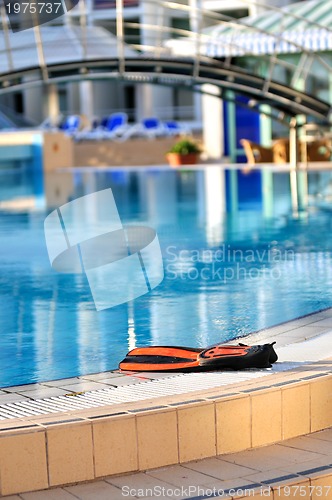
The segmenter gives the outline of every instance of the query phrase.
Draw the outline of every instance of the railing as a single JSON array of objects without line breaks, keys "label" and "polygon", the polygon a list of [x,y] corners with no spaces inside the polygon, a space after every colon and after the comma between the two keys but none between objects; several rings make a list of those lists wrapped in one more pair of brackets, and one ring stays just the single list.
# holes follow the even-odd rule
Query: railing
[{"label": "railing", "polygon": [[[250,85],[249,77],[253,83],[256,78],[264,79],[264,87],[260,83],[256,93],[252,90],[256,83],[251,84],[250,96],[257,95],[258,99],[252,98],[249,104],[254,109],[259,109],[259,98],[266,97],[266,102],[271,102],[271,95],[275,90],[275,83],[293,90],[292,100],[300,103],[310,91],[312,81],[329,86],[330,65],[324,53],[305,48],[300,39],[290,41],[283,32],[283,19],[281,15],[273,35],[264,28],[247,25],[243,19],[236,19],[228,15],[200,8],[201,2],[197,0],[197,9],[194,4],[157,0],[95,0],[91,10],[89,2],[82,0],[79,6],[66,14],[79,16],[80,28],[74,23],[72,36],[55,41],[47,34],[51,27],[35,27],[35,38],[26,31],[13,35],[8,28],[8,20],[2,8],[3,47],[0,51],[0,85],[0,94],[11,90],[11,85],[22,88],[40,80],[40,75],[33,67],[41,67],[43,80],[47,83],[50,78],[55,78],[51,64],[64,64],[77,61],[82,62],[79,75],[81,79],[90,72],[90,78],[123,78],[134,83],[148,81],[167,85],[178,78],[181,85],[195,88],[203,83],[202,73],[206,82],[208,68],[220,63],[220,72],[213,79],[227,90],[245,94]],[[237,51],[241,50],[241,37],[245,34],[260,38],[265,35],[274,37],[276,48],[281,42],[292,46],[291,52],[301,52],[300,63],[295,59],[287,59],[278,53],[257,55],[254,47],[247,49],[246,57],[220,56],[215,48],[221,45]],[[99,27],[101,19],[110,33],[108,37],[93,30],[94,9],[112,8],[110,16],[95,12]],[[317,22],[313,23],[295,11],[288,14],[294,22],[301,21],[302,29],[317,28]],[[222,31],[225,27],[233,29],[232,36],[219,38],[205,27],[217,25]],[[140,5],[139,23],[124,16],[125,8]],[[93,60],[117,60],[118,68],[108,66],[98,73],[98,66],[89,62]],[[139,61],[161,62],[146,70],[141,66],[131,64],[134,57]],[[31,66],[31,79],[14,75],[18,70],[28,71]],[[173,64],[185,59],[181,68],[167,68],[168,57]],[[181,28],[174,28],[174,19],[184,21]],[[268,6],[272,13],[283,13],[279,8]],[[189,59],[193,66],[183,71]],[[34,48],[34,53],[27,54],[29,45]],[[234,74],[239,76],[238,84],[234,84]],[[331,28],[324,28],[325,32],[332,33]],[[242,3],[247,6],[247,0],[237,0]],[[58,74],[64,80],[68,76]],[[288,111],[288,100],[284,108]],[[111,33],[118,34],[113,39]],[[313,98],[314,105],[319,101]],[[241,80],[243,69],[245,73]]]},{"label": "railing", "polygon": [[[115,9],[116,7],[116,0],[94,0],[94,9]],[[138,7],[140,2],[139,0],[124,0],[123,2],[123,6],[124,8],[133,7]]]}]

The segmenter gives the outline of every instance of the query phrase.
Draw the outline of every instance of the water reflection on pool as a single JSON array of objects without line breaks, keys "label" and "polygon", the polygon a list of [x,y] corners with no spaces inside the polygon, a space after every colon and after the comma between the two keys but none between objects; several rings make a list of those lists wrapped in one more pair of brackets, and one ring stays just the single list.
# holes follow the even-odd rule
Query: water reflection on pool
[{"label": "water reflection on pool", "polygon": [[[331,231],[332,219],[330,212],[309,208],[294,216],[290,191],[289,173],[248,174],[212,167],[200,170],[132,169],[76,170],[51,174],[44,181],[45,191],[25,169],[9,170],[1,172],[0,201],[0,288],[2,308],[0,314],[0,385],[4,386],[73,376],[116,368],[119,361],[129,349],[139,345],[160,344],[203,346],[237,337],[332,305]],[[111,186],[123,224],[141,224],[155,228],[158,234],[164,259],[165,279],[156,289],[132,302],[99,312],[95,308],[85,275],[59,274],[52,270],[48,260],[43,230],[44,219],[52,209],[80,196]],[[330,179],[330,172],[309,174],[309,192],[315,194]]]}]

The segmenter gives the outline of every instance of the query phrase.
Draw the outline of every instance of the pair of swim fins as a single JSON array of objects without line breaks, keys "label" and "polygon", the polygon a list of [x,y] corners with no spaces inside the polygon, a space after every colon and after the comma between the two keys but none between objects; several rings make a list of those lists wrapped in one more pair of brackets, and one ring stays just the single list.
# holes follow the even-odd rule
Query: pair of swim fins
[{"label": "pair of swim fins", "polygon": [[185,347],[165,346],[157,346],[143,347],[132,349],[119,364],[119,368],[124,371],[165,372],[189,372],[219,370],[239,370],[251,368],[267,368],[277,361],[278,357],[273,347],[275,342],[269,344],[248,346],[244,344],[234,345],[225,345],[221,344],[212,346],[205,349]]}]

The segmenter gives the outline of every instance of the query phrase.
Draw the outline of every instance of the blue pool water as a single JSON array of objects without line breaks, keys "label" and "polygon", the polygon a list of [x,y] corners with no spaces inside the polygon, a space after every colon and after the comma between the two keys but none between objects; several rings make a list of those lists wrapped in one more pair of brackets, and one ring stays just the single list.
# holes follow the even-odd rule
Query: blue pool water
[{"label": "blue pool water", "polygon": [[[215,167],[208,171],[119,170],[60,172],[45,179],[45,191],[26,169],[14,169],[0,172],[0,290],[2,307],[0,313],[0,387],[68,377],[116,368],[128,350],[136,346],[166,344],[202,346],[231,339],[328,307],[332,307],[332,213],[309,209],[299,217],[292,216],[288,174],[274,174],[274,198],[262,199],[255,181],[241,179],[238,204],[224,192],[221,171]],[[48,259],[43,230],[44,219],[51,210],[67,201],[108,187],[112,188],[120,215],[124,224],[141,224],[155,228],[158,234],[164,259],[165,279],[156,289],[132,302],[99,312],[95,308],[85,275],[60,274],[52,270]],[[315,190],[321,180],[318,173],[309,178],[310,189]],[[226,198],[228,213],[223,213]]]}]

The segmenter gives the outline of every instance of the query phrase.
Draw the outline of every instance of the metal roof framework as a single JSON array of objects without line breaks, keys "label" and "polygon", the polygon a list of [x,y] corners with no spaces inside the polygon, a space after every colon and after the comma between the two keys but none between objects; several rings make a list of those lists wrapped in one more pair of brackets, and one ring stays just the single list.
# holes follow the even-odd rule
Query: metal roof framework
[{"label": "metal roof framework", "polygon": [[[329,26],[332,15],[332,0],[313,0],[297,3],[285,8],[269,7],[268,11],[254,18],[234,19],[229,16],[198,8],[194,9],[177,1],[140,0],[152,4],[158,15],[159,22],[141,25],[125,22],[123,15],[123,0],[117,0],[116,37],[103,28],[87,25],[85,8],[82,0],[80,26],[46,26],[11,34],[2,8],[2,20],[3,32],[0,38],[0,93],[17,90],[41,83],[48,84],[56,82],[113,78],[166,85],[185,85],[193,90],[205,83],[212,83],[225,90],[248,96],[254,107],[266,102],[283,115],[291,117],[297,114],[304,113],[326,122],[330,117],[330,103],[308,94],[305,89],[299,89],[298,82],[311,75],[316,62],[324,72],[330,72],[330,65],[324,53],[332,42],[332,30]],[[195,31],[171,28],[167,23],[170,13],[185,15],[197,26]],[[151,44],[130,44],[124,35],[125,31],[139,27],[149,33]],[[294,63],[279,56],[287,53],[296,53],[299,60]],[[245,65],[254,58],[265,64],[264,75],[260,64]],[[285,80],[284,75],[287,70],[294,76],[290,81]],[[168,40],[172,35],[180,36],[180,39]],[[279,80],[274,76],[283,75]],[[215,24],[206,28],[207,24]]]}]

